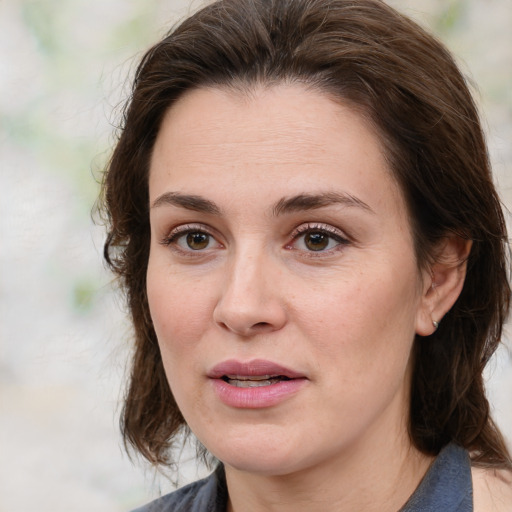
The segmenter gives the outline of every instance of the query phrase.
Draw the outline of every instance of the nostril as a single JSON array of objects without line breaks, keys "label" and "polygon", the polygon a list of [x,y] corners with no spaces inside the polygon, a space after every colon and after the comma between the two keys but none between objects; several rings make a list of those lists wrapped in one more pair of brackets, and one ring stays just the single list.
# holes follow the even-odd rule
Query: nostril
[{"label": "nostril", "polygon": [[268,328],[269,325],[270,327],[270,324],[266,322],[259,322],[255,324],[254,324],[252,328],[258,330]]},{"label": "nostril", "polygon": [[272,329],[273,329],[272,324],[268,322],[258,322],[253,324],[246,327],[240,325],[236,326],[225,322],[219,322],[219,326],[223,329],[230,331],[236,332],[244,337],[264,333]]},{"label": "nostril", "polygon": [[219,322],[220,327],[227,330],[231,330],[227,324],[223,322]]}]

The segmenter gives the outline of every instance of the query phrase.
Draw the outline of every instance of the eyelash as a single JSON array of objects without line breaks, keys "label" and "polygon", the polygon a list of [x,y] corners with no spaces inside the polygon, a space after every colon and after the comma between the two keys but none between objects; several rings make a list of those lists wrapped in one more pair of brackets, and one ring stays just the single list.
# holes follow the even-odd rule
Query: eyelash
[{"label": "eyelash", "polygon": [[296,228],[292,233],[292,243],[287,244],[285,248],[292,250],[297,249],[293,246],[300,238],[310,234],[318,234],[327,236],[331,240],[337,243],[337,245],[328,249],[322,249],[317,251],[313,250],[304,250],[309,257],[320,257],[327,254],[332,254],[332,251],[338,250],[342,247],[350,244],[350,240],[345,234],[335,227],[328,225],[316,223],[306,223]]},{"label": "eyelash", "polygon": [[185,237],[186,235],[194,233],[207,235],[209,237],[216,240],[214,236],[206,226],[199,224],[186,224],[173,229],[165,238],[161,240],[161,244],[165,246],[172,246],[175,250],[185,254],[196,253],[196,254],[202,252],[201,250],[194,250],[190,248],[189,250],[184,249],[178,246],[177,242],[178,242],[180,238]]},{"label": "eyelash", "polygon": [[[310,257],[320,257],[323,255],[330,254],[334,251],[338,250],[343,246],[350,244],[350,240],[339,230],[332,226],[316,223],[306,223],[294,229],[291,235],[291,241],[285,245],[285,249],[292,250],[298,250],[295,245],[300,238],[310,234],[318,234],[328,236],[328,241],[334,241],[337,245],[328,249],[310,250],[305,249],[303,252]],[[193,233],[202,234],[209,236],[208,245],[213,238],[222,248],[222,246],[206,226],[199,224],[186,224],[173,229],[160,243],[165,246],[172,247],[176,251],[189,256],[198,256],[204,252],[204,248],[195,250],[191,248],[186,249],[179,246],[178,242],[181,238]]]}]

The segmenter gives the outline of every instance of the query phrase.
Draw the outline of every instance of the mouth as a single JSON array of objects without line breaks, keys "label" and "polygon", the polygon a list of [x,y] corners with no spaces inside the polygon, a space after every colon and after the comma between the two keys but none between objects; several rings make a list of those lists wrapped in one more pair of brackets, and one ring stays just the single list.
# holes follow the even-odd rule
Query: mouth
[{"label": "mouth", "polygon": [[225,405],[237,409],[258,409],[274,407],[298,394],[307,385],[309,378],[304,374],[270,361],[257,359],[246,362],[234,360],[228,360],[215,365],[207,374],[216,395]]},{"label": "mouth", "polygon": [[226,360],[214,366],[208,373],[208,377],[212,379],[222,379],[223,381],[238,387],[253,387],[266,386],[289,380],[307,378],[304,374],[270,361],[259,359],[255,359],[245,362],[234,360]]},{"label": "mouth", "polygon": [[241,388],[252,388],[259,387],[268,386],[280,383],[280,382],[292,380],[288,377],[284,375],[267,375],[253,376],[231,375],[223,375],[221,378],[223,381],[233,386]]}]

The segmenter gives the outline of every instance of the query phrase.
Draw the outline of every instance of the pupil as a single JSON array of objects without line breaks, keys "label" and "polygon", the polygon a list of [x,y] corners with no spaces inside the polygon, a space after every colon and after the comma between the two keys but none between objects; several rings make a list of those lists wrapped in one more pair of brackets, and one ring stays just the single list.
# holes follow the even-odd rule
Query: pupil
[{"label": "pupil", "polygon": [[317,251],[323,250],[327,247],[329,240],[328,236],[322,233],[310,233],[306,235],[305,240],[306,245],[310,250]]},{"label": "pupil", "polygon": [[191,249],[195,250],[199,250],[203,249],[207,247],[209,242],[209,235],[204,233],[200,233],[196,232],[197,233],[189,233],[186,238],[187,244]]}]

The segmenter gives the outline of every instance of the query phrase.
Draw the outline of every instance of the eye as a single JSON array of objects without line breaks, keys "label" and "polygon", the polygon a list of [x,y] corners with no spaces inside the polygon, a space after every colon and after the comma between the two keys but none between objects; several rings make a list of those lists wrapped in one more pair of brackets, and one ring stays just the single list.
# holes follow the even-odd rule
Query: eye
[{"label": "eye", "polygon": [[208,248],[211,242],[209,234],[201,232],[191,232],[178,238],[178,243],[184,241],[187,247],[193,250],[202,250]]},{"label": "eye", "polygon": [[184,226],[179,226],[171,231],[171,232],[166,238],[162,240],[162,244],[173,247],[173,248],[182,252],[199,252],[222,246],[216,239],[201,226],[186,225]]},{"label": "eye", "polygon": [[334,242],[330,236],[324,233],[320,232],[308,232],[303,237],[303,243],[309,250],[316,251],[321,251],[326,249]]},{"label": "eye", "polygon": [[335,249],[342,245],[347,245],[349,241],[340,230],[328,225],[308,224],[297,227],[293,234],[293,242],[286,248],[312,252],[327,252]]}]

